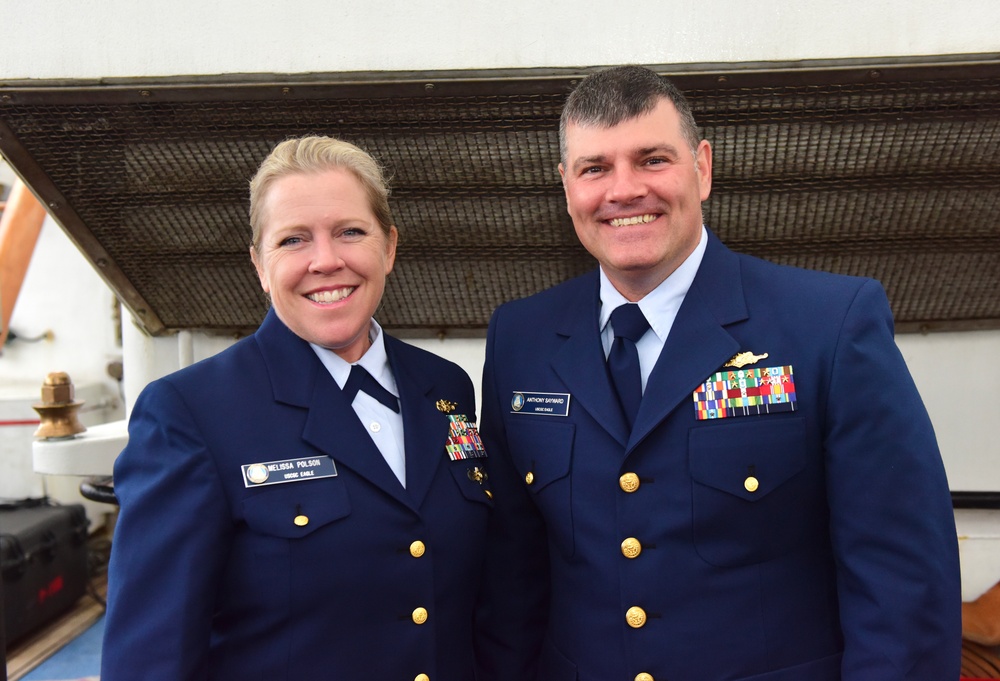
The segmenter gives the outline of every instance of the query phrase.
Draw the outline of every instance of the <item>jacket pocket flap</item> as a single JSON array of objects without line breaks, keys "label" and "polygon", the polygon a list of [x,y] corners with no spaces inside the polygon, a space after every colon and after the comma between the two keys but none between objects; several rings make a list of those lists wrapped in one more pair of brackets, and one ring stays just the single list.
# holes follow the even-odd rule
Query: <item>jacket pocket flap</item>
[{"label": "jacket pocket flap", "polygon": [[320,480],[287,483],[258,488],[253,495],[241,501],[245,521],[251,529],[262,534],[292,539],[306,536],[321,527],[348,515],[350,511],[350,505],[345,484],[338,478],[328,478]]},{"label": "jacket pocket flap", "polygon": [[763,417],[752,423],[731,423],[695,428],[690,435],[690,468],[692,478],[699,483],[731,494],[749,501],[759,500],[802,470],[806,464],[804,456],[805,420],[801,418]]},{"label": "jacket pocket flap", "polygon": [[564,478],[569,474],[575,430],[575,424],[563,423],[520,422],[508,426],[508,437],[511,456],[517,468],[532,491],[538,492],[554,481]]}]

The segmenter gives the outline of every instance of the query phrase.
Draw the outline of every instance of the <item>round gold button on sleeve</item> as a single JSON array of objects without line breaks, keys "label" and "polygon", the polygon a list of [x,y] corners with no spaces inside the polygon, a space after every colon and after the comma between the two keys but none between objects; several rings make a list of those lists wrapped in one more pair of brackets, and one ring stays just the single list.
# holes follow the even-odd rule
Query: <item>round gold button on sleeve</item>
[{"label": "round gold button on sleeve", "polygon": [[413,610],[412,619],[414,623],[419,625],[423,624],[427,621],[428,617],[428,613],[426,609],[422,607],[419,607]]},{"label": "round gold button on sleeve", "polygon": [[533,472],[529,471],[530,472],[527,472],[525,476],[525,480],[526,484],[530,485],[533,483],[534,477]]},{"label": "round gold button on sleeve", "polygon": [[429,676],[426,674],[420,673],[422,674],[418,674],[415,678],[414,681],[429,681]]},{"label": "round gold button on sleeve", "polygon": [[631,606],[626,613],[626,620],[629,626],[636,629],[644,626],[647,620],[646,612],[641,608],[637,606]]},{"label": "round gold button on sleeve", "polygon": [[624,540],[621,544],[621,549],[622,553],[626,558],[633,559],[640,555],[642,548],[641,543],[636,538],[630,537]]},{"label": "round gold button on sleeve", "polygon": [[309,524],[309,518],[304,515],[300,514],[295,517],[293,521],[296,526],[303,527]]},{"label": "round gold button on sleeve", "polygon": [[639,488],[640,484],[639,478],[635,473],[629,472],[620,476],[619,482],[621,489],[627,493],[633,493]]},{"label": "round gold button on sleeve", "polygon": [[650,674],[645,672],[641,672],[635,676],[634,681],[655,681],[654,677]]},{"label": "round gold button on sleeve", "polygon": [[748,476],[744,482],[744,486],[747,491],[751,493],[755,492],[759,487],[759,481],[753,476]]},{"label": "round gold button on sleeve", "polygon": [[423,556],[426,549],[424,544],[421,540],[417,540],[412,542],[409,548],[410,554],[415,558],[419,558]]}]

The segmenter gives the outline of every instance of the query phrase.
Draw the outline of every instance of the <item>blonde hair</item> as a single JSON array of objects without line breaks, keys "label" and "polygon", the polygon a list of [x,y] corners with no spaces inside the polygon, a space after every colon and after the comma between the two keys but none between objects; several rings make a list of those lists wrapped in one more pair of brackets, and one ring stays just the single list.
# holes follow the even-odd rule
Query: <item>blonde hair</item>
[{"label": "blonde hair", "polygon": [[368,198],[371,209],[384,233],[388,235],[393,224],[388,198],[390,191],[381,166],[371,155],[351,143],[327,136],[307,136],[285,140],[278,144],[262,162],[250,183],[250,202],[249,217],[252,230],[252,247],[259,255],[267,193],[273,184],[280,178],[297,173],[317,173],[336,168],[342,168],[352,173],[361,184]]}]

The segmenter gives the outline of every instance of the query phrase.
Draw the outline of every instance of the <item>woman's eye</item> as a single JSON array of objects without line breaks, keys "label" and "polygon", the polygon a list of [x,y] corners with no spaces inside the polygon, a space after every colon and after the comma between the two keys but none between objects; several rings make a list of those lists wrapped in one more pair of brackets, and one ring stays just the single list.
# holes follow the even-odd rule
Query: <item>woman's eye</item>
[{"label": "woman's eye", "polygon": [[296,245],[302,241],[301,237],[293,236],[291,237],[287,237],[283,239],[279,242],[279,246],[285,246]]}]

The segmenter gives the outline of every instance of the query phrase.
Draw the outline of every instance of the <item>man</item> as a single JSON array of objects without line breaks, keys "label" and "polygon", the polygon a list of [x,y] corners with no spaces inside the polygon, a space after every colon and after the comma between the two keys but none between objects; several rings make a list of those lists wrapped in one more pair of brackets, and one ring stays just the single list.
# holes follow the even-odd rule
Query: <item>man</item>
[{"label": "man", "polygon": [[482,642],[483,678],[600,681],[716,681],[944,680],[958,678],[960,651],[960,598],[957,544],[948,485],[929,419],[893,339],[893,321],[882,286],[872,280],[783,267],[729,251],[702,224],[701,204],[711,193],[712,147],[699,137],[689,106],[672,84],[646,69],[626,65],[585,78],[567,101],[560,126],[561,178],[577,237],[600,264],[599,270],[498,309],[490,324],[484,380],[483,428],[497,510],[489,548],[488,588],[480,610],[485,632],[518,631]]}]

